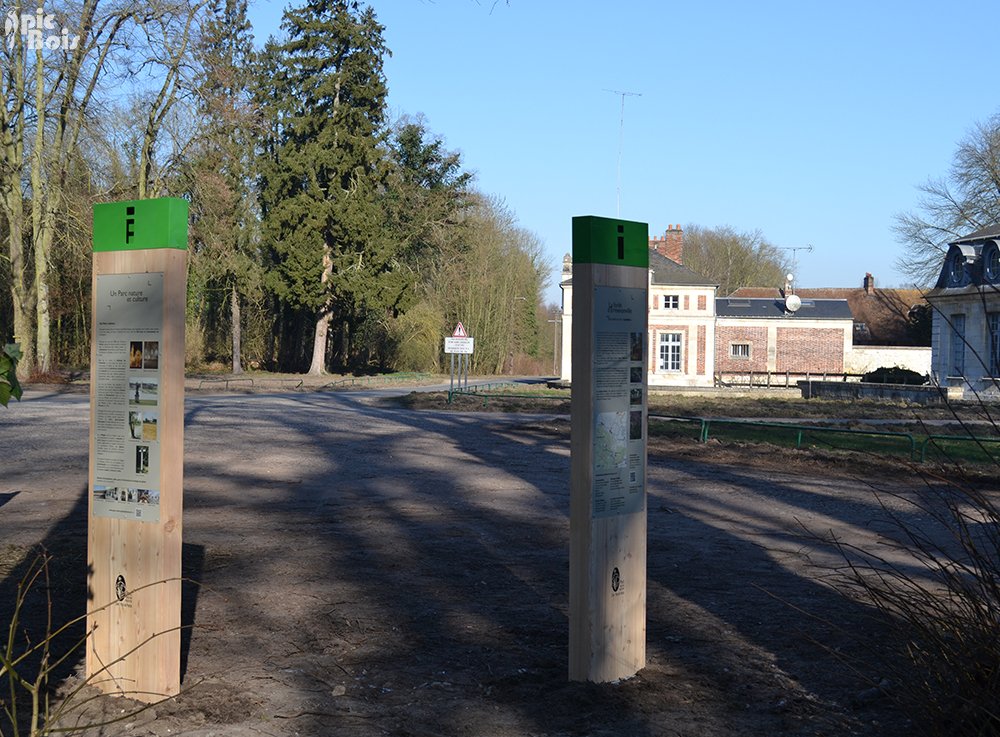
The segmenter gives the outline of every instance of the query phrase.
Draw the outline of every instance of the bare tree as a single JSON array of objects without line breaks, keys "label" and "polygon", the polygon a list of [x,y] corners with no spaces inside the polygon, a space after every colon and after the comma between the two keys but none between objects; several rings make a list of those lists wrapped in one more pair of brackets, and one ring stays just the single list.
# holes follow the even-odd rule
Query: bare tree
[{"label": "bare tree", "polygon": [[739,232],[728,226],[709,228],[689,224],[684,231],[683,261],[685,266],[705,276],[718,281],[720,294],[729,294],[744,286],[780,286],[788,269],[787,259],[781,250],[767,241],[760,231]]},{"label": "bare tree", "polygon": [[[137,189],[142,197],[149,191],[156,136],[177,96],[194,16],[201,4],[156,2],[139,3],[134,0],[67,0],[24,12],[16,5],[10,16],[23,22],[5,40],[0,78],[0,212],[6,222],[15,333],[25,355],[18,369],[23,373],[51,370],[50,288],[53,248],[61,222],[66,222],[66,185],[80,162],[80,144],[86,130],[111,94],[101,86],[108,76],[115,77],[114,93],[161,84],[149,107],[139,158]],[[30,231],[25,209],[30,202]]]},{"label": "bare tree", "polygon": [[135,72],[153,70],[154,77],[160,80],[159,89],[152,94],[144,96],[145,115],[142,141],[139,152],[137,189],[139,200],[162,193],[162,176],[155,170],[156,147],[167,117],[184,94],[190,94],[194,84],[191,79],[193,34],[198,16],[207,3],[203,2],[164,2],[151,6],[155,12],[142,26],[149,55]]},{"label": "bare tree", "polygon": [[[34,269],[33,288],[35,306],[35,364],[40,373],[51,370],[49,274],[57,218],[65,203],[64,189],[68,173],[76,156],[81,133],[102,74],[115,47],[119,32],[132,17],[131,5],[117,6],[99,17],[99,0],[85,0],[78,10],[78,39],[72,48],[63,49],[63,54],[46,59],[40,47],[35,49],[34,70],[34,132],[30,163],[32,237]],[[64,18],[68,26],[69,17],[67,13]]]},{"label": "bare tree", "polygon": [[897,214],[894,230],[903,246],[904,254],[897,261],[898,268],[919,285],[929,285],[937,276],[949,242],[1000,222],[1000,113],[983,123],[977,123],[958,145],[949,174],[944,178],[932,179],[917,188],[921,194],[916,211]]},{"label": "bare tree", "polygon": [[540,347],[540,333],[537,309],[547,274],[540,241],[534,234],[517,226],[513,213],[496,199],[483,198],[471,211],[466,222],[460,250],[438,276],[438,301],[446,306],[448,327],[461,320],[476,340],[472,371],[499,374],[510,371],[516,357],[521,354],[537,355]]},{"label": "bare tree", "polygon": [[33,293],[31,285],[24,239],[24,198],[21,184],[24,162],[24,138],[28,108],[28,92],[25,77],[25,43],[20,33],[14,32],[1,46],[3,57],[3,70],[0,74],[0,212],[7,224],[8,251],[11,268],[11,289],[13,316],[14,338],[21,346],[21,359],[18,365],[18,373],[23,377],[33,363],[34,334],[31,319]]}]

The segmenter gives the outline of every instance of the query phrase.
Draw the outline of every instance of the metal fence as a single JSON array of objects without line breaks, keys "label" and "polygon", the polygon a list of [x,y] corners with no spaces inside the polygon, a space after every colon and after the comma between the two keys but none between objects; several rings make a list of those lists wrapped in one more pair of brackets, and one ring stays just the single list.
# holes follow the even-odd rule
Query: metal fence
[{"label": "metal fence", "polygon": [[523,383],[508,381],[479,383],[459,389],[451,390],[448,393],[448,403],[451,404],[455,396],[474,396],[483,400],[483,406],[487,406],[489,399],[508,398],[515,398],[549,400],[561,401],[569,399],[569,390],[549,390],[562,392],[558,394],[545,394],[537,392],[525,393]]},{"label": "metal fence", "polygon": [[650,415],[650,420],[688,424],[696,431],[698,442],[707,443],[715,428],[717,437],[721,434],[732,435],[742,430],[771,429],[798,449],[805,445],[837,448],[836,437],[864,439],[864,449],[868,452],[884,452],[903,456],[914,462],[925,462],[930,452],[938,457],[953,460],[978,460],[984,462],[1000,462],[1000,437],[980,437],[968,435],[916,435],[906,432],[849,429],[762,421]]},{"label": "metal fence", "polygon": [[432,374],[417,372],[400,372],[393,374],[342,378],[324,385],[323,389],[333,389],[398,383],[414,381],[423,381],[432,378]]},{"label": "metal fence", "polygon": [[744,387],[755,388],[788,388],[797,387],[799,381],[831,381],[854,382],[861,380],[863,374],[847,373],[809,372],[792,372],[750,371],[738,373],[732,372],[716,373],[714,379],[715,385],[719,387],[736,388]]}]

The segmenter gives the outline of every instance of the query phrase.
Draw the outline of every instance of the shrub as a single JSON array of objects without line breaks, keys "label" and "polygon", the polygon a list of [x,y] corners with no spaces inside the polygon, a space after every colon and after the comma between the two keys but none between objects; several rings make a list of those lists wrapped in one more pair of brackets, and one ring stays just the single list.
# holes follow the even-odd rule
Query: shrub
[{"label": "shrub", "polygon": [[395,321],[392,327],[393,336],[396,343],[396,355],[393,369],[400,371],[426,371],[435,372],[439,370],[439,358],[443,344],[444,332],[442,326],[444,321],[438,309],[428,302],[421,302],[412,307]]},{"label": "shrub", "polygon": [[932,737],[959,735],[994,737],[1000,734],[1000,593],[1000,508],[994,493],[972,484],[942,483],[937,478],[914,498],[877,494],[880,507],[892,519],[896,539],[876,552],[837,542],[846,565],[839,587],[860,597],[891,621],[903,655],[900,662],[882,664],[892,673],[893,692],[920,728],[918,733]]},{"label": "shrub", "polygon": [[[52,594],[57,582],[50,577],[53,558],[49,552],[41,550],[28,560],[17,586],[13,601],[9,603],[9,620],[0,635],[0,737],[45,737],[58,734],[67,735],[85,733],[131,719],[152,707],[154,703],[117,709],[114,716],[96,721],[88,719],[88,704],[102,696],[94,693],[94,684],[107,676],[108,670],[128,655],[117,658],[57,696],[53,682],[84,646],[91,633],[82,631],[88,614],[78,615],[60,626],[55,623],[55,603]],[[154,633],[138,645],[138,649],[162,634]],[[92,614],[111,606],[114,602],[94,609]],[[127,690],[120,695],[133,696]]]},{"label": "shrub", "polygon": [[20,400],[22,394],[22,390],[17,378],[16,372],[17,364],[21,357],[20,349],[18,344],[6,344],[0,354],[0,405],[7,406],[11,397]]},{"label": "shrub", "polygon": [[911,370],[899,367],[880,367],[875,370],[864,374],[861,380],[862,382],[888,384],[919,385],[923,385],[928,383],[928,377]]}]

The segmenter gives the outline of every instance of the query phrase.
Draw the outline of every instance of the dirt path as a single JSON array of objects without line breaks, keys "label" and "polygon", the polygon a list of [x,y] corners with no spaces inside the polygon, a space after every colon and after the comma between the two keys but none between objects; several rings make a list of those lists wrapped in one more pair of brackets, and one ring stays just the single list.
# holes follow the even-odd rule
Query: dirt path
[{"label": "dirt path", "polygon": [[[908,735],[908,725],[885,698],[856,705],[856,696],[884,675],[864,657],[883,634],[869,612],[824,585],[814,564],[829,559],[827,551],[801,529],[833,530],[854,541],[874,545],[880,512],[865,484],[808,468],[784,472],[777,463],[740,466],[740,457],[702,446],[652,446],[649,473],[648,666],[636,678],[611,686],[566,682],[569,423],[521,417],[384,409],[366,403],[364,395],[313,394],[281,396],[198,396],[187,399],[185,522],[185,573],[202,585],[186,589],[185,617],[195,625],[185,643],[184,695],[92,735],[409,735],[425,737],[559,735],[881,735]],[[11,598],[26,547],[43,541],[60,555],[56,575],[61,615],[84,611],[87,398],[68,396],[23,402],[0,417],[0,545],[6,551],[0,573],[0,608]],[[123,701],[102,699],[88,709],[86,719],[120,713]],[[858,663],[857,673],[830,653]]]}]

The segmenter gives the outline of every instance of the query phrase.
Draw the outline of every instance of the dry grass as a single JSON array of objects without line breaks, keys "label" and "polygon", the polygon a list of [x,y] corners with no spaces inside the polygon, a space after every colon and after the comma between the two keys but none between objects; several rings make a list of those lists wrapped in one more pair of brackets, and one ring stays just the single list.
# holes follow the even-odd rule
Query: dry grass
[{"label": "dry grass", "polygon": [[[937,737],[956,735],[993,737],[1000,734],[1000,582],[1000,513],[995,495],[969,484],[932,484],[916,499],[879,497],[883,511],[894,521],[899,540],[880,551],[864,550],[838,542],[846,565],[839,575],[840,587],[868,602],[892,621],[905,656],[901,663],[888,664],[893,669],[892,692],[921,727],[921,734]],[[901,499],[915,514],[895,513]]]}]

